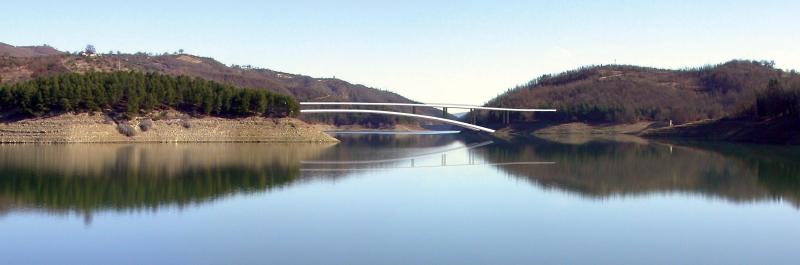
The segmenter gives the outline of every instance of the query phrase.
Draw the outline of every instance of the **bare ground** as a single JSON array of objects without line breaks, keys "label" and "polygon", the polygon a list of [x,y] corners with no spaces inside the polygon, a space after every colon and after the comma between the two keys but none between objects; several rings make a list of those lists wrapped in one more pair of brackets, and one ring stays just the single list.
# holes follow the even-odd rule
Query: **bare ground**
[{"label": "bare ground", "polygon": [[139,125],[145,118],[138,118],[130,121],[129,124],[133,131],[132,136],[127,136],[120,131],[118,123],[103,114],[83,114],[64,114],[52,117],[27,119],[12,122],[0,123],[0,143],[98,143],[121,142],[334,142],[339,141],[320,130],[297,119],[289,118],[274,119],[270,118],[255,117],[232,119],[213,117],[193,118],[189,117],[157,119],[153,121],[149,129],[145,131]]}]

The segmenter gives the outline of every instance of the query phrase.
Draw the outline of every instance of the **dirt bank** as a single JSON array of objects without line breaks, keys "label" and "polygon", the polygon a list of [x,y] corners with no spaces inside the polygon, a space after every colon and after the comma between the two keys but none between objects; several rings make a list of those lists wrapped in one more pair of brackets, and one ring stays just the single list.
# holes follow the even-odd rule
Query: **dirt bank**
[{"label": "dirt bank", "polygon": [[102,114],[87,114],[64,114],[53,117],[29,119],[0,123],[0,143],[100,143],[123,142],[336,142],[336,139],[313,127],[299,120],[291,118],[278,119],[255,117],[231,119],[213,117],[193,118],[189,117],[157,119],[150,121],[145,118],[138,118],[129,122],[127,126],[123,126]]}]

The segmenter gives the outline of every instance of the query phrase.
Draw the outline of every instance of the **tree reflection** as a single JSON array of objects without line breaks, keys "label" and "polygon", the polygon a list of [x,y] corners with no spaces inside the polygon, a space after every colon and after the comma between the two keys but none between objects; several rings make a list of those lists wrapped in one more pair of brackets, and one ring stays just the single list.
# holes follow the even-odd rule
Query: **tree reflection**
[{"label": "tree reflection", "polygon": [[656,143],[645,141],[620,141],[605,139],[596,139],[576,144],[542,140],[532,140],[524,142],[502,143],[476,152],[490,162],[517,161],[555,161],[555,165],[543,167],[507,166],[498,168],[509,174],[546,188],[554,188],[574,192],[587,197],[602,198],[612,196],[629,196],[653,193],[688,192],[740,202],[763,200],[786,200],[800,207],[800,148],[781,146],[758,146],[723,143]]},{"label": "tree reflection", "polygon": [[[406,160],[435,151],[470,153],[466,166],[495,167],[508,174],[545,188],[572,192],[588,198],[605,198],[615,196],[640,196],[656,193],[686,193],[726,199],[735,202],[748,202],[766,200],[786,200],[800,208],[800,148],[794,147],[740,145],[716,143],[654,143],[639,139],[572,139],[564,141],[529,140],[524,142],[466,143],[451,136],[371,136],[351,138],[337,145],[303,144],[180,144],[20,145],[0,145],[0,214],[16,211],[42,211],[55,214],[81,213],[89,223],[96,211],[155,211],[165,207],[187,207],[234,195],[258,193],[304,181],[332,181],[358,173],[347,170],[355,165],[314,165],[300,161],[388,161],[385,166],[358,166],[364,170],[409,166]],[[429,165],[413,165],[413,159],[411,166],[424,175]],[[464,161],[448,162],[448,167]],[[401,163],[392,158],[405,158]]]},{"label": "tree reflection", "polygon": [[231,195],[261,192],[290,184],[299,178],[299,161],[318,154],[331,146],[316,144],[186,144],[179,145],[157,144],[134,145],[0,145],[0,213],[13,209],[28,210],[44,210],[54,213],[78,212],[85,214],[90,221],[92,212],[103,210],[155,210],[167,206],[183,207]]}]

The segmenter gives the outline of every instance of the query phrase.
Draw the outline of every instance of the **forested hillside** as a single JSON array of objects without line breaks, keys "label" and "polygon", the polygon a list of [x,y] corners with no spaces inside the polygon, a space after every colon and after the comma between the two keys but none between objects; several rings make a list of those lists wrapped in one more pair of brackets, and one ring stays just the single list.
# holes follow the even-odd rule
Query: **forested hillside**
[{"label": "forested hillside", "polygon": [[273,93],[265,90],[247,89],[185,76],[176,77],[155,73],[132,72],[92,72],[83,74],[71,73],[37,78],[33,80],[0,86],[0,111],[9,117],[20,116],[39,116],[69,112],[86,112],[90,111],[124,113],[131,117],[162,109],[174,109],[198,114],[224,116],[243,116],[260,115],[274,117],[283,117],[297,114],[300,106],[291,96]]},{"label": "forested hillside", "polygon": [[[536,113],[536,119],[555,122],[626,123],[641,121],[661,121],[672,120],[677,123],[742,115],[744,113],[754,113],[753,107],[756,102],[765,102],[757,106],[763,116],[768,112],[781,112],[769,109],[777,106],[773,103],[779,101],[786,106],[793,104],[790,95],[800,88],[800,75],[794,71],[788,72],[775,68],[774,63],[765,61],[745,61],[737,60],[718,65],[682,70],[669,70],[634,66],[616,65],[586,67],[553,75],[545,75],[535,79],[524,85],[512,89],[488,102],[487,106],[529,108],[557,108],[557,113]],[[495,121],[498,117],[484,116],[483,120]],[[782,98],[792,102],[784,102],[776,98]],[[514,117],[518,119],[531,117]]]},{"label": "forested hillside", "polygon": [[[299,101],[343,101],[366,102],[389,102],[408,103],[415,102],[395,93],[348,82],[334,78],[317,78],[301,75],[286,73],[244,65],[226,65],[211,58],[195,56],[179,52],[157,54],[143,53],[127,54],[116,52],[111,52],[86,56],[75,53],[61,53],[47,46],[16,47],[0,43],[0,48],[6,47],[5,52],[0,51],[0,84],[9,84],[27,81],[37,78],[69,73],[125,71],[155,72],[173,76],[181,76],[198,77],[223,84],[266,90],[277,93],[291,95]],[[402,120],[392,116],[336,114],[338,115],[318,115],[306,117],[313,120],[337,124],[390,125]],[[441,112],[432,108],[418,108],[418,112],[435,115]],[[20,56],[32,50],[49,51],[30,56]],[[418,122],[415,120],[406,120],[405,122]]]}]

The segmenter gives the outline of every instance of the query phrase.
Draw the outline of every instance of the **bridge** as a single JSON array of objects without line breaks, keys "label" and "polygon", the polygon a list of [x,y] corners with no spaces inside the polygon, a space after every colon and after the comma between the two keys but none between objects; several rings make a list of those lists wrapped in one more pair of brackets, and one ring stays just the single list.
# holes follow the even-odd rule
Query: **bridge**
[{"label": "bridge", "polygon": [[[463,122],[447,118],[448,108],[461,109],[468,109],[472,113],[479,110],[494,111],[502,111],[504,123],[509,123],[510,119],[510,112],[555,112],[555,109],[530,109],[508,108],[490,107],[462,104],[415,103],[386,103],[364,102],[300,102],[300,106],[309,106],[313,105],[326,106],[403,106],[412,108],[412,113],[379,110],[359,109],[301,109],[301,114],[324,113],[367,113],[410,117],[422,119],[432,120],[473,130],[494,133],[493,129],[476,125],[476,115],[472,115],[473,118],[472,123]],[[416,107],[429,107],[442,109],[442,117],[438,117],[426,115],[416,114]]]}]

